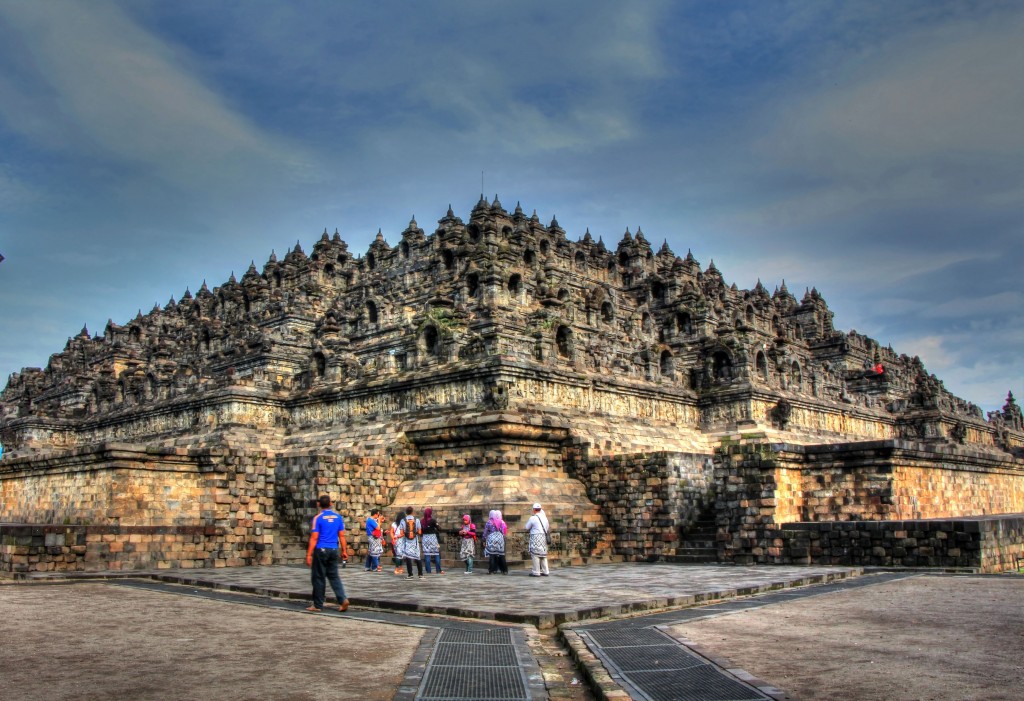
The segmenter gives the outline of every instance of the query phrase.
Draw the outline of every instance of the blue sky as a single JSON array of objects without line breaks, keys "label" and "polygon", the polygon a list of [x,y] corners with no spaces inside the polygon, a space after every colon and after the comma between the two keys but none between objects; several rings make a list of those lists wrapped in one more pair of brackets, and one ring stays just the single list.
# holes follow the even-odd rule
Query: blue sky
[{"label": "blue sky", "polygon": [[1000,407],[1008,389],[1024,394],[1024,5],[1018,2],[601,2],[150,2],[0,2],[0,254],[0,379],[24,366],[41,366],[85,325],[100,333],[109,318],[120,324],[207,281],[211,288],[299,242],[307,251],[325,228],[339,230],[354,252],[364,252],[379,227],[393,244],[413,214],[426,229],[451,206],[464,218],[483,191],[558,221],[575,240],[587,229],[614,245],[627,227],[717,267],[741,288],[786,283],[796,295],[815,285],[833,309],[837,328],[858,330],[922,360],[951,390],[989,410]]}]

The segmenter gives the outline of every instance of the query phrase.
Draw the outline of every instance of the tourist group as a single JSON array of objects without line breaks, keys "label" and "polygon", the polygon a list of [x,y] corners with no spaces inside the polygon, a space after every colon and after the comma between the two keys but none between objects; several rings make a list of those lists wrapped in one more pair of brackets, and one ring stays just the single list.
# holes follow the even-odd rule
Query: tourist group
[{"label": "tourist group", "polygon": [[[396,514],[393,521],[386,523],[381,509],[374,508],[364,524],[368,548],[363,571],[377,573],[384,571],[380,561],[386,551],[390,552],[396,575],[405,574],[407,580],[424,576],[424,564],[427,573],[445,574],[441,564],[441,545],[445,532],[434,517],[432,508],[424,508],[420,518],[411,506]],[[339,562],[345,567],[349,553],[343,517],[331,508],[330,496],[322,495],[318,501],[320,511],[312,520],[306,563],[311,569],[313,603],[307,610],[313,612],[322,611],[325,601],[326,585],[330,584],[339,604],[339,611],[346,611],[349,605],[338,571]],[[463,515],[458,530],[449,529],[459,539],[458,559],[464,562],[464,574],[472,574],[479,540],[482,544],[483,556],[488,561],[488,574],[508,574],[506,547],[508,528],[499,510],[492,510],[481,531],[468,514]],[[551,536],[550,524],[541,504],[533,503],[531,516],[524,527],[532,562],[531,578],[549,576],[547,557]]]}]

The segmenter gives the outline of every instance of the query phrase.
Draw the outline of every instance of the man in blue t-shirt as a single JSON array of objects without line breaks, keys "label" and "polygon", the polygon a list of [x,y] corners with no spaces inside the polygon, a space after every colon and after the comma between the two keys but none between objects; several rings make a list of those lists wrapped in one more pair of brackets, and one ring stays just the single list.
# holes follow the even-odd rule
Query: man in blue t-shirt
[{"label": "man in blue t-shirt", "polygon": [[305,610],[312,612],[321,612],[325,601],[326,583],[329,582],[339,604],[339,611],[345,612],[349,606],[338,572],[339,552],[346,560],[348,556],[344,522],[341,515],[331,509],[331,501],[329,496],[323,495],[319,497],[320,511],[312,520],[309,544],[307,549],[306,564],[312,568],[311,573],[313,604]]}]

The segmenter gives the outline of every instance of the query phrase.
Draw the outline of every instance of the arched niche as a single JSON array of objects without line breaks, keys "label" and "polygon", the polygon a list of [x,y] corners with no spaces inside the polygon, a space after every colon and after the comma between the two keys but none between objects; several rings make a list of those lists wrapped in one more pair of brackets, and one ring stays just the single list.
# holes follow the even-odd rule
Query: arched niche
[{"label": "arched niche", "polygon": [[558,356],[562,358],[571,358],[572,354],[573,338],[572,331],[567,325],[559,325],[556,330],[555,341]]},{"label": "arched niche", "polygon": [[660,355],[659,367],[661,375],[665,377],[672,377],[674,374],[674,357],[670,351],[666,349]]}]

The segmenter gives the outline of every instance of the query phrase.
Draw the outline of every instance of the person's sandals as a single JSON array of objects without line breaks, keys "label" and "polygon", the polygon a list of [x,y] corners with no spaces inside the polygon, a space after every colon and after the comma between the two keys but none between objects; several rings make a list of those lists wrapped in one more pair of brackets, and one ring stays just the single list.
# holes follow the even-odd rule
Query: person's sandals
[{"label": "person's sandals", "polygon": [[318,613],[322,612],[322,609],[314,606],[310,606],[305,609],[305,611],[309,612]]},{"label": "person's sandals", "polygon": [[350,604],[348,599],[345,599],[340,605],[338,610],[341,612],[346,612],[349,607]]}]

